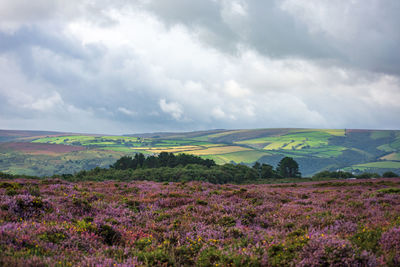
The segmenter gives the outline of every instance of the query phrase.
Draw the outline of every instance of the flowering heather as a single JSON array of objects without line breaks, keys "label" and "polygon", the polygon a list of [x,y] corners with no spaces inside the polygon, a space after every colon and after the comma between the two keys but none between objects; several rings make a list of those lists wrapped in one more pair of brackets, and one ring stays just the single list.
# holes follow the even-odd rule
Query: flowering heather
[{"label": "flowering heather", "polygon": [[0,266],[220,266],[400,266],[400,179],[361,180],[271,185],[218,185],[198,182],[178,183],[134,182],[82,182],[72,183],[60,180],[0,180]]}]

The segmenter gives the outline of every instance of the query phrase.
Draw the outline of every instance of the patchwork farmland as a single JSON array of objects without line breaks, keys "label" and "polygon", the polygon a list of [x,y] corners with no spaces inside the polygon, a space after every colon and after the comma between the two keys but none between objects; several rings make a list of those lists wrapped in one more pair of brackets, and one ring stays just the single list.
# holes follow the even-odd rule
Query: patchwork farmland
[{"label": "patchwork farmland", "polygon": [[217,164],[232,163],[252,164],[257,161],[274,165],[284,156],[294,157],[300,165],[301,172],[307,176],[325,169],[333,170],[342,169],[348,171],[368,171],[381,173],[389,170],[396,171],[400,170],[400,131],[365,130],[323,129],[256,129],[252,130],[218,130],[182,133],[155,133],[118,136],[71,134],[72,133],[0,131],[0,165],[0,171],[8,173],[14,173],[36,175],[51,175],[55,173],[71,173],[83,169],[89,169],[97,166],[106,167],[121,156],[142,153],[146,155],[153,155],[164,151],[177,154],[182,153],[192,154],[209,159],[213,159]]}]

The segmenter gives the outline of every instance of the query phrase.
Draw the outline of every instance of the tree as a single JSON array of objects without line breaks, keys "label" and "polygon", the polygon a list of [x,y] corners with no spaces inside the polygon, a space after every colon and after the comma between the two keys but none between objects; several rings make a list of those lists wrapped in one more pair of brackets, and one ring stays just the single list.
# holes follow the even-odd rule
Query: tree
[{"label": "tree", "polygon": [[136,167],[143,167],[145,159],[145,156],[141,153],[137,153],[136,155],[135,153],[135,158],[134,158],[137,163]]},{"label": "tree", "polygon": [[298,164],[293,158],[289,157],[284,157],[279,163],[277,167],[277,172],[281,177],[286,178],[299,178],[301,177],[301,173],[299,171],[299,166]]},{"label": "tree", "polygon": [[252,167],[258,174],[259,178],[261,178],[261,172],[262,168],[260,163],[257,161]]},{"label": "tree", "polygon": [[268,164],[262,164],[261,167],[261,178],[275,178],[277,175],[272,166]]},{"label": "tree", "polygon": [[132,157],[126,156],[124,156],[119,159],[112,165],[109,167],[116,169],[125,170],[129,168],[131,168],[132,162],[133,161]]},{"label": "tree", "polygon": [[386,171],[388,172],[383,173],[382,177],[388,178],[399,177],[399,175],[391,171]]}]

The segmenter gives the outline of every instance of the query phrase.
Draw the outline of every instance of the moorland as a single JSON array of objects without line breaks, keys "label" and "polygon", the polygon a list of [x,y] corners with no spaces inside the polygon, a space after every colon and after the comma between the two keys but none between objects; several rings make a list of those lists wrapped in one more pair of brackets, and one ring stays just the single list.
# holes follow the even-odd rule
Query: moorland
[{"label": "moorland", "polygon": [[201,182],[173,183],[160,183],[145,181],[121,182],[110,181],[98,182],[69,182],[57,179],[31,180],[22,179],[2,180],[0,184],[0,265],[5,266],[400,266],[400,178],[387,179],[338,181],[268,185],[219,185]]}]

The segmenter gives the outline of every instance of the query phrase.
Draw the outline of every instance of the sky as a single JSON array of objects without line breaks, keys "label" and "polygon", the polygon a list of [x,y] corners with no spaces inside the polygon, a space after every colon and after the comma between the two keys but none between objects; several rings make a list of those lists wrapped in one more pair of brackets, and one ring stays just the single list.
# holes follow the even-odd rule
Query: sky
[{"label": "sky", "polygon": [[335,128],[400,129],[400,5],[399,0],[156,0],[0,0],[0,129],[20,129],[115,134],[167,131],[189,131],[211,129],[275,128]]}]

